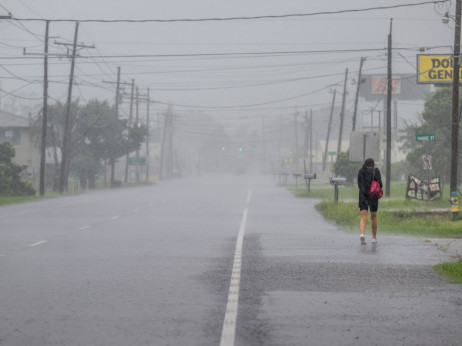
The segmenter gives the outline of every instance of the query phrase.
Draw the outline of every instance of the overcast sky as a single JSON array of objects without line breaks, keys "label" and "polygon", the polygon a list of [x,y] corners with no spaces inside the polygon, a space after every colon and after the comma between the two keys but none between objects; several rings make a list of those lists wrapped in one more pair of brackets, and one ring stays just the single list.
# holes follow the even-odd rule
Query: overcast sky
[{"label": "overcast sky", "polygon": [[[341,92],[345,70],[349,69],[347,108],[352,109],[360,58],[367,57],[362,72],[369,74],[385,74],[387,37],[390,27],[390,18],[393,18],[393,73],[415,73],[416,57],[419,47],[442,47],[426,51],[426,53],[451,53],[454,24],[444,25],[441,20],[446,11],[454,12],[455,2],[448,1],[445,5],[426,5],[393,9],[285,18],[223,21],[146,23],[80,23],[78,42],[88,45],[96,45],[95,49],[81,49],[76,64],[76,87],[73,95],[84,102],[94,97],[114,102],[115,86],[102,81],[116,81],[117,66],[121,67],[123,82],[130,82],[133,78],[143,94],[149,87],[152,100],[162,102],[153,106],[153,112],[162,111],[170,101],[178,112],[201,109],[216,117],[234,118],[276,114],[324,108],[330,104],[332,84]],[[10,11],[15,19],[104,19],[181,19],[220,18],[277,15],[360,9],[409,3],[419,3],[425,0],[326,0],[322,1],[300,0],[123,0],[2,0],[0,10],[3,16]],[[44,21],[16,21],[0,20],[0,75],[2,104],[8,100],[5,91],[16,96],[36,98],[33,102],[40,104],[43,72],[43,57],[23,54],[23,46],[27,54],[43,53]],[[51,58],[49,64],[51,103],[55,100],[65,102],[70,64],[67,58]],[[71,22],[50,22],[50,53],[65,53],[63,46],[52,42],[72,42],[75,24]],[[350,51],[341,53],[332,50]]]}]

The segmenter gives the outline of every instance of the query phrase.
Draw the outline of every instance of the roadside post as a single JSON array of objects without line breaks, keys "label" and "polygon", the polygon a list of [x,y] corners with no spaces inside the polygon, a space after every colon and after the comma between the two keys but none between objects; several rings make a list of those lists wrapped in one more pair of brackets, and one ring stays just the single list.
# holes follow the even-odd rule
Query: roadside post
[{"label": "roadside post", "polygon": [[427,171],[427,200],[430,200],[430,170],[432,170],[431,155],[423,155],[422,159],[423,163],[423,169]]},{"label": "roadside post", "polygon": [[333,185],[334,185],[334,202],[337,203],[338,201],[338,186],[341,185],[345,185],[346,183],[346,178],[338,177],[330,177],[330,184]]},{"label": "roadside post", "polygon": [[449,201],[450,202],[452,207],[451,210],[451,218],[453,222],[456,218],[460,210],[458,200],[458,195],[456,191],[453,191],[451,194]]},{"label": "roadside post", "polygon": [[301,175],[301,173],[295,172],[293,174],[294,178],[295,176],[296,185],[296,189],[298,189],[298,179]]},{"label": "roadside post", "polygon": [[[425,154],[422,157],[423,165],[423,169],[427,171],[427,199],[430,200],[430,170],[432,170],[432,168],[431,155]],[[431,141],[435,141],[435,135],[433,134],[417,134],[416,137],[416,141],[418,142]]]},{"label": "roadside post", "polygon": [[305,181],[306,181],[308,193],[310,193],[310,183],[311,179],[316,179],[316,173],[305,173],[304,176]]},{"label": "roadside post", "polygon": [[[304,177],[308,192],[309,194],[310,192],[310,185],[311,179],[316,179],[316,173],[307,173],[306,166],[306,162],[304,159]],[[311,169],[311,163],[310,165],[310,171]]]}]

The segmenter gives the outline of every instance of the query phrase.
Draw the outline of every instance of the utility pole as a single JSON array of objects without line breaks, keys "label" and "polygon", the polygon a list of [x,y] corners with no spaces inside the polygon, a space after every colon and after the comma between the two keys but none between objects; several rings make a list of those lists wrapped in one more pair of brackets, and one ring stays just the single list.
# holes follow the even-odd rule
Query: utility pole
[{"label": "utility pole", "polygon": [[[117,67],[117,75],[116,94],[115,107],[116,117],[118,120],[119,116],[119,112],[120,94],[120,84],[121,70],[121,66]],[[116,158],[114,156],[111,161],[111,172],[110,185],[113,186],[115,181],[115,162]]]},{"label": "utility pole", "polygon": [[387,138],[386,151],[386,183],[385,196],[390,198],[391,168],[391,112],[392,90],[392,18],[390,21],[390,31],[388,37],[388,49],[387,88],[387,113],[386,115],[387,119],[386,123],[387,125],[386,134]]},{"label": "utility pole", "polygon": [[458,146],[459,124],[459,99],[460,63],[459,58],[460,52],[461,18],[461,0],[456,0],[455,26],[454,47],[453,79],[452,92],[452,104],[451,149],[451,163],[450,186],[450,192],[457,191],[458,183],[457,179],[458,171]]},{"label": "utility pole", "polygon": [[264,116],[262,113],[261,117],[262,133],[262,148],[263,166],[263,173],[266,173],[266,169],[267,165],[266,160],[266,140],[265,129]]},{"label": "utility pole", "polygon": [[[121,103],[120,98],[120,93],[121,85],[130,85],[133,83],[123,82],[121,80],[121,66],[117,67],[117,80],[116,82],[103,80],[103,83],[116,84],[116,88],[115,109],[116,117],[118,120],[119,116],[119,104]],[[112,160],[111,158],[111,175],[110,182],[111,186],[113,186],[115,181],[115,159],[117,158],[113,158]]]},{"label": "utility pole", "polygon": [[46,23],[45,36],[44,59],[44,73],[43,96],[42,126],[41,145],[40,175],[39,190],[40,196],[44,197],[45,191],[45,175],[46,153],[46,147],[47,127],[48,105],[47,99],[48,97],[48,49],[49,27],[49,22],[47,19]]},{"label": "utility pole", "polygon": [[344,112],[345,108],[345,104],[347,89],[348,67],[345,74],[344,89],[343,95],[342,106],[340,116],[340,121],[339,136],[338,140],[337,157],[341,151],[342,134],[343,130]]},{"label": "utility pole", "polygon": [[71,69],[69,81],[67,100],[65,116],[64,123],[64,134],[62,148],[62,153],[60,174],[59,187],[59,192],[61,193],[65,190],[67,191],[68,186],[67,182],[68,178],[67,172],[68,162],[70,162],[70,139],[71,133],[70,114],[72,98],[72,90],[74,74],[75,62],[76,50],[77,46],[78,28],[79,24],[77,21],[75,24],[75,30],[73,46],[71,62]]},{"label": "utility pole", "polygon": [[[139,126],[139,90],[137,86],[136,89],[136,108],[135,127],[138,128]],[[140,167],[138,164],[134,167],[136,167],[136,182],[138,183],[140,179]],[[136,152],[136,156],[138,162],[139,156],[139,147],[137,147]]]},{"label": "utility pole", "polygon": [[[132,79],[131,86],[130,108],[129,116],[128,131],[128,136],[130,140],[133,112],[134,92],[135,84],[135,79]],[[128,164],[129,158],[128,145],[127,148],[126,159],[125,174],[125,178],[124,180],[126,184],[128,181]]]},{"label": "utility pole", "polygon": [[[305,129],[304,146],[303,157],[309,157],[309,128],[308,117],[308,113],[306,110],[304,116],[305,125]],[[304,172],[306,173],[306,161],[304,158]]]},{"label": "utility pole", "polygon": [[313,155],[312,154],[312,140],[313,136],[312,125],[312,109],[310,109],[309,126],[309,131],[310,129],[309,136],[309,145],[310,151],[309,149],[310,158],[309,163],[310,161],[310,166],[309,164],[310,169],[310,173],[314,172],[313,171],[312,162]]},{"label": "utility pole", "polygon": [[68,90],[66,108],[64,120],[64,124],[62,150],[62,154],[60,172],[59,186],[58,188],[60,193],[68,189],[68,178],[70,169],[71,135],[71,131],[72,125],[70,120],[71,116],[72,90],[74,79],[75,61],[76,57],[77,47],[82,48],[95,48],[94,44],[90,46],[77,43],[79,23],[75,22],[75,29],[73,44],[55,42],[55,44],[68,46],[72,45],[71,67]]},{"label": "utility pole", "polygon": [[299,168],[299,157],[298,144],[298,140],[297,121],[298,111],[296,111],[294,115],[294,131],[295,149],[294,153],[295,155],[295,171],[298,172]]},{"label": "utility pole", "polygon": [[336,91],[334,88],[330,115],[329,119],[327,135],[325,149],[323,160],[323,171],[327,170],[326,169],[326,165],[328,150],[328,146],[330,135],[331,128],[333,115],[335,102],[336,95]]},{"label": "utility pole", "polygon": [[281,111],[280,115],[279,128],[279,132],[278,149],[278,157],[279,163],[281,166],[282,160],[281,154],[282,138],[282,133],[283,119],[283,115]]},{"label": "utility pole", "polygon": [[146,182],[149,182],[149,174],[150,156],[149,152],[150,134],[150,113],[149,115],[150,109],[150,90],[151,89],[147,88],[147,101],[146,122],[147,129],[146,144],[146,155],[145,159],[146,171]]},{"label": "utility pole", "polygon": [[359,73],[358,75],[357,88],[356,93],[354,110],[353,119],[352,131],[354,132],[356,127],[356,123],[357,111],[358,101],[360,88],[362,76],[362,70],[363,64],[366,59],[367,58],[362,57],[360,61]]},{"label": "utility pole", "polygon": [[169,118],[171,110],[171,105],[169,105],[168,109],[165,116],[164,123],[162,138],[161,153],[160,163],[160,167],[159,178],[162,179],[164,178],[164,171],[165,151],[165,146],[167,134],[167,128],[169,125]]}]

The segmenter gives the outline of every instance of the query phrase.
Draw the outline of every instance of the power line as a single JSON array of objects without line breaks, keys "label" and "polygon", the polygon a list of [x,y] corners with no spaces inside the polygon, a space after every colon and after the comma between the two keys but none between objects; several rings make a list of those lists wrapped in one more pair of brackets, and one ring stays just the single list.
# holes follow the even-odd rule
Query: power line
[{"label": "power line", "polygon": [[329,15],[349,13],[366,12],[372,11],[393,9],[407,7],[413,7],[431,4],[433,5],[446,3],[451,0],[440,0],[438,1],[427,1],[416,3],[411,3],[386,6],[381,6],[358,9],[350,9],[334,11],[324,11],[308,13],[297,13],[277,15],[244,16],[230,17],[192,18],[168,19],[141,19],[137,20],[133,19],[114,19],[110,20],[106,19],[54,19],[32,18],[13,18],[10,20],[23,21],[38,21],[63,22],[99,23],[163,23],[186,22],[199,22],[222,21],[249,20],[274,19],[287,18],[304,17],[324,15]]}]

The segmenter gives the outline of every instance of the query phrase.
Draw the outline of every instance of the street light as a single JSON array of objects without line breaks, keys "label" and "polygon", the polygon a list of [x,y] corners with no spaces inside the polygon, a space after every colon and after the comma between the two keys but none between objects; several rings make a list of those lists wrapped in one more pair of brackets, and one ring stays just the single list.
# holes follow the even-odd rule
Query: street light
[{"label": "street light", "polygon": [[446,12],[442,20],[442,21],[444,24],[448,24],[450,19],[448,12]]}]

